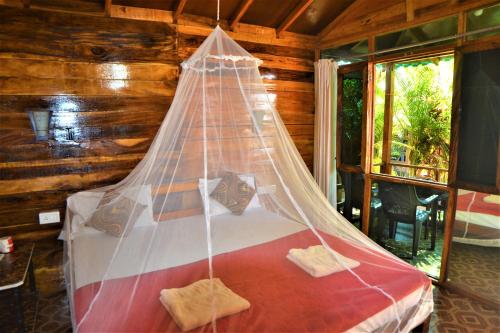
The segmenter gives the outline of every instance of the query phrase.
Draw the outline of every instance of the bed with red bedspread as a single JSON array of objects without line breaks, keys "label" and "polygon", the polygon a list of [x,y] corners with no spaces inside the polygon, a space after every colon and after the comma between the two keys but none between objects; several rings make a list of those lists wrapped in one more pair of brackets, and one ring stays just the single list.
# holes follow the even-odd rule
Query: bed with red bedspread
[{"label": "bed with red bedspread", "polygon": [[[314,278],[285,258],[290,248],[303,248],[320,243],[310,230],[304,230],[272,241],[217,255],[213,259],[214,275],[220,278],[228,287],[251,302],[250,310],[217,320],[217,330],[221,332],[239,331],[250,332],[315,332],[372,331],[383,328],[394,319],[396,308],[401,317],[411,315],[413,327],[425,320],[432,311],[432,301],[422,304],[421,300],[431,295],[431,282],[423,273],[403,263],[394,266],[394,258],[360,249],[339,238],[324,234],[325,240],[338,252],[362,263],[353,271],[368,284],[379,287],[392,296],[391,300],[375,289],[367,288],[353,275],[347,271],[340,272],[321,278]],[[130,332],[176,332],[180,331],[159,300],[160,289],[181,287],[207,277],[207,259],[134,276],[130,276],[92,283],[76,289],[74,293],[74,316],[79,332],[111,331]],[[208,332],[212,330],[210,324],[195,331]]]}]

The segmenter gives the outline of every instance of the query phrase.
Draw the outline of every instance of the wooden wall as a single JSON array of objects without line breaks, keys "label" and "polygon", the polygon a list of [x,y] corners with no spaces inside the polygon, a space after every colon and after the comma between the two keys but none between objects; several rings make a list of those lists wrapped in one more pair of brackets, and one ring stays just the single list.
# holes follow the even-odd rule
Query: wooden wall
[{"label": "wooden wall", "polygon": [[[129,173],[147,150],[172,101],[178,79],[180,62],[191,54],[203,40],[209,30],[206,26],[184,24],[182,28],[163,23],[4,7],[0,6],[0,236],[13,234],[35,236],[55,233],[62,224],[42,226],[38,225],[38,212],[46,210],[59,209],[63,218],[66,197],[74,192],[117,182]],[[309,42],[271,39],[249,32],[236,36],[244,48],[265,60],[260,72],[275,79],[265,79],[270,93],[276,94],[276,106],[305,161],[312,169],[314,124],[314,106],[313,71],[314,49]],[[51,139],[37,143],[27,112],[31,107],[52,110]]]}]

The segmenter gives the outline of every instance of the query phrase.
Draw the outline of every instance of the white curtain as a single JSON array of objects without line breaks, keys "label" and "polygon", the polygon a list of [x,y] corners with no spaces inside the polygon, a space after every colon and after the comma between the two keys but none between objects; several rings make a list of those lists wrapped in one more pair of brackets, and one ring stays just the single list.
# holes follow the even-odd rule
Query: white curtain
[{"label": "white curtain", "polygon": [[336,207],[337,200],[336,181],[336,166],[335,159],[336,153],[335,149],[336,125],[336,95],[337,70],[338,66],[335,61],[328,59],[321,59],[315,63],[315,96],[316,100],[315,121],[314,169],[314,176],[321,189],[333,206]]}]

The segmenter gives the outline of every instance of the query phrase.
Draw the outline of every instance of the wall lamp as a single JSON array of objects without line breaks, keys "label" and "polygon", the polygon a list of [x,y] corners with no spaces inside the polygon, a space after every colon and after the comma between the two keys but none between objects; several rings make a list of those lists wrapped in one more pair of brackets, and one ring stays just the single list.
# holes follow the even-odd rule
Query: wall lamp
[{"label": "wall lamp", "polygon": [[51,111],[44,109],[27,109],[26,111],[28,112],[33,130],[35,133],[37,141],[47,141],[49,137],[49,128],[51,117]]}]

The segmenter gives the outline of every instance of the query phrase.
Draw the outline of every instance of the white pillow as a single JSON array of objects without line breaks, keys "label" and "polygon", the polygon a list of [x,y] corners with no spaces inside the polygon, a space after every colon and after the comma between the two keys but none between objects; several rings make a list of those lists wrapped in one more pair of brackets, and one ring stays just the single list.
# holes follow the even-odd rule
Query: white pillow
[{"label": "white pillow", "polygon": [[[213,198],[209,197],[210,216],[213,216],[230,213],[232,212],[219,202]],[[241,180],[246,182],[247,184],[255,189],[256,188],[255,179],[253,175],[243,174],[238,176]],[[217,186],[221,180],[221,178],[215,178],[207,180],[208,191],[209,196]],[[257,192],[252,198],[245,210],[261,207],[258,197]],[[204,179],[199,179],[199,184],[198,186],[203,201],[204,199],[204,192],[205,184]]]},{"label": "white pillow", "polygon": [[90,191],[82,191],[84,192],[79,192],[72,195],[67,199],[67,209],[71,210],[73,214],[71,221],[71,232],[74,233],[81,231],[81,228],[84,228],[84,224],[92,215],[105,193],[104,192]]}]

